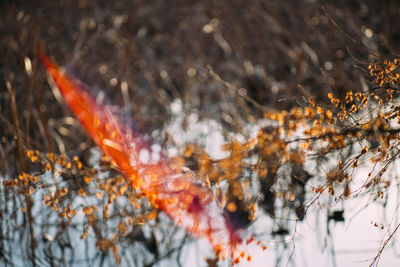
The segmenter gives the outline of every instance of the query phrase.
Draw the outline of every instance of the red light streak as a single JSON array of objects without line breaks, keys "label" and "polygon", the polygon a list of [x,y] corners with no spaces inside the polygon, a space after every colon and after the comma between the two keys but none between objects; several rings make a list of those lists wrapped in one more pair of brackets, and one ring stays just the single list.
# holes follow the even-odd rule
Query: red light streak
[{"label": "red light streak", "polygon": [[[191,174],[183,173],[174,169],[165,161],[161,161],[157,164],[149,165],[142,163],[139,158],[139,153],[134,146],[142,141],[135,138],[127,127],[119,122],[118,118],[105,107],[94,100],[79,81],[62,72],[60,68],[42,53],[38,52],[50,75],[61,92],[67,104],[85,128],[87,132],[104,153],[108,155],[118,166],[121,171],[132,186],[146,196],[152,206],[161,210],[177,223],[198,238],[207,238],[220,259],[230,258],[236,263],[246,255],[242,251],[242,239],[226,219],[222,209],[217,205],[212,192],[207,186],[197,183],[190,177]],[[250,254],[246,258],[250,260]]]}]

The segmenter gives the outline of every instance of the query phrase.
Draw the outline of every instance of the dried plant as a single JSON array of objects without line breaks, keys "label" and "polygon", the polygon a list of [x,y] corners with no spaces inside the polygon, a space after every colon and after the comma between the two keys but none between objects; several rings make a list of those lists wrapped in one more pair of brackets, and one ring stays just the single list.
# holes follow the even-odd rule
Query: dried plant
[{"label": "dried plant", "polygon": [[[400,59],[395,55],[398,44],[397,1],[336,1],[332,3],[324,1],[231,1],[229,6],[221,1],[82,1],[4,1],[0,3],[0,122],[0,199],[0,262],[4,265],[87,265],[102,266],[115,265],[149,266],[174,259],[181,266],[183,248],[194,239],[150,203],[148,197],[136,191],[125,179],[112,159],[101,153],[69,109],[40,62],[37,50],[43,50],[73,75],[88,84],[91,93],[121,117],[131,130],[146,139],[149,144],[158,143],[163,152],[173,147],[179,152],[175,160],[183,164],[209,186],[235,231],[250,231],[260,216],[267,216],[277,226],[264,232],[249,233],[248,243],[255,242],[263,251],[268,248],[268,237],[295,235],[296,225],[305,219],[310,208],[323,201],[337,202],[372,194],[374,202],[385,201],[398,183],[396,168],[399,150],[399,99]],[[205,147],[204,140],[178,140],[167,126],[176,121],[176,114],[171,107],[178,100],[182,104],[180,129],[190,130],[191,115],[196,114],[198,121],[217,121],[225,140],[221,149],[226,157],[215,158]],[[372,223],[388,233],[371,265],[377,264],[383,250],[393,241],[400,222],[395,221],[390,224]],[[341,210],[328,210],[327,220],[340,221],[345,219]],[[219,259],[211,253],[206,261],[209,266],[217,266]],[[230,263],[252,260],[250,255],[241,254]],[[362,170],[368,170],[359,187],[354,181]],[[257,127],[259,133],[255,137],[246,130],[249,125]]]}]

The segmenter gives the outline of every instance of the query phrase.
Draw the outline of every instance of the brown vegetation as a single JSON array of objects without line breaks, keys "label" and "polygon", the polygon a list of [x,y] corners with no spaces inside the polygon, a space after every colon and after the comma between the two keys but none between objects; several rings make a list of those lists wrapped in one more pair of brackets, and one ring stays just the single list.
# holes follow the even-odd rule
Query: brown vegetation
[{"label": "brown vegetation", "polygon": [[[144,197],[128,186],[111,160],[101,155],[64,103],[57,89],[47,77],[36,52],[40,48],[89,86],[92,93],[101,99],[103,89],[112,103],[122,107],[118,112],[132,129],[166,149],[179,144],[165,129],[174,118],[170,106],[174,100],[181,99],[185,116],[181,128],[187,128],[189,114],[196,113],[201,121],[210,118],[219,122],[226,139],[223,149],[228,157],[216,159],[207,153],[201,140],[178,148],[182,161],[211,187],[236,229],[245,229],[262,213],[277,221],[283,218],[298,222],[304,219],[309,208],[322,196],[329,194],[334,202],[355,197],[364,192],[373,193],[376,200],[384,197],[398,180],[394,173],[399,151],[400,114],[398,100],[400,59],[395,54],[400,42],[397,1],[278,1],[209,1],[83,1],[5,1],[0,4],[0,126],[0,181],[0,226],[0,262],[10,266],[28,263],[32,265],[106,265],[113,261],[142,266],[174,258],[180,265],[182,247],[193,239],[150,206]],[[352,183],[356,170],[362,168],[370,170],[362,186],[355,188]],[[270,230],[269,235],[285,235],[294,230],[279,223],[277,229]],[[244,129],[249,124],[259,124],[258,136],[249,136]],[[400,222],[395,222],[381,251],[394,236]],[[328,220],[341,221],[340,211],[333,211]],[[241,142],[232,138],[232,133],[242,134],[247,140]],[[324,167],[311,169],[304,166],[310,162]],[[210,255],[209,266],[216,264]]]}]

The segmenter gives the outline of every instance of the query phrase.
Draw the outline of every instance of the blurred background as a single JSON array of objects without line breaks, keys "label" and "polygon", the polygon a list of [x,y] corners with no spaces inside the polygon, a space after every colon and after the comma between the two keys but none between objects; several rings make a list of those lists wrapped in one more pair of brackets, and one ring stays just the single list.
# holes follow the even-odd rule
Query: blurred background
[{"label": "blurred background", "polygon": [[[67,227],[62,217],[47,221],[40,217],[54,218],[42,202],[44,195],[51,195],[65,187],[69,192],[61,196],[60,207],[84,207],[101,202],[104,207],[108,203],[95,198],[96,192],[92,189],[93,200],[86,200],[78,190],[88,185],[81,179],[87,174],[76,170],[63,170],[58,181],[54,182],[55,164],[50,175],[43,170],[44,165],[27,162],[25,150],[38,149],[41,162],[48,162],[51,157],[45,153],[66,154],[68,159],[77,156],[89,170],[101,170],[96,172],[97,186],[104,183],[104,177],[117,177],[116,173],[101,156],[64,103],[58,91],[47,80],[46,72],[38,57],[37,50],[41,50],[69,73],[83,81],[97,98],[116,106],[115,110],[130,127],[153,143],[161,144],[157,149],[176,148],[175,155],[183,151],[186,145],[194,140],[217,158],[225,155],[218,152],[221,145],[234,135],[242,136],[244,140],[255,133],[251,125],[257,125],[267,109],[288,110],[298,105],[303,106],[311,96],[319,103],[331,103],[326,94],[332,91],[339,97],[343,97],[349,89],[368,90],[369,81],[366,75],[369,63],[397,57],[400,44],[400,5],[397,0],[374,1],[339,0],[331,1],[308,0],[252,1],[196,0],[102,1],[86,0],[32,1],[2,0],[0,4],[0,181],[10,181],[21,173],[40,174],[41,184],[32,195],[23,192],[26,188],[20,185],[1,187],[0,219],[2,228],[0,239],[0,262],[6,266],[45,266],[50,265],[81,266],[112,266],[114,260],[98,241],[105,238],[104,233],[113,233],[122,217],[121,211],[128,202],[119,203],[115,209],[115,222],[105,223],[95,231],[95,239],[77,240],[80,245],[72,245],[89,220],[89,216],[76,218],[75,233],[64,236]],[[123,266],[163,266],[188,265],[181,262],[182,247],[194,240],[181,231],[173,249],[166,240],[171,222],[161,217],[146,230],[134,224],[129,225],[129,234],[122,234],[119,241]],[[261,204],[268,215],[281,206],[271,205],[272,197],[265,193],[273,184],[260,184]],[[295,266],[307,266],[298,261],[283,260],[278,251],[273,261],[278,267],[289,262]],[[269,235],[286,236],[290,230],[275,224],[276,229]],[[213,259],[196,261],[199,266],[216,266]],[[328,222],[345,220],[340,213],[328,216]],[[144,257],[132,250],[132,244],[140,244]],[[195,170],[197,164],[188,158],[186,164]],[[141,215],[151,212],[148,207],[141,205]],[[291,251],[283,247],[286,258],[291,259]],[[205,121],[209,122],[199,128],[192,127]],[[305,211],[294,210],[300,218]],[[193,129],[199,129],[200,136],[193,133]],[[79,251],[88,250],[83,257]],[[218,131],[219,135],[212,135],[213,130]]]}]

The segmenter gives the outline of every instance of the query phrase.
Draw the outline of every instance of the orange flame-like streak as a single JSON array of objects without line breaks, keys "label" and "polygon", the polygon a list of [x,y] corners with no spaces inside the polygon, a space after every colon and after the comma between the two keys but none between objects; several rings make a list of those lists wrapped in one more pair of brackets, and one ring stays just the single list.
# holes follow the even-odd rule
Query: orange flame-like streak
[{"label": "orange flame-like streak", "polygon": [[147,197],[151,205],[161,210],[177,223],[198,238],[206,237],[209,241],[219,258],[232,257],[238,255],[242,241],[233,228],[223,215],[223,211],[216,203],[212,193],[207,186],[197,183],[190,179],[190,175],[175,171],[165,161],[151,166],[141,163],[135,145],[139,140],[133,137],[127,127],[119,122],[117,117],[104,107],[93,99],[79,82],[61,71],[58,66],[48,59],[44,54],[40,52],[40,56],[50,75],[61,92],[67,104],[102,151],[108,155],[118,166],[120,170],[133,187]]}]

